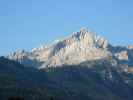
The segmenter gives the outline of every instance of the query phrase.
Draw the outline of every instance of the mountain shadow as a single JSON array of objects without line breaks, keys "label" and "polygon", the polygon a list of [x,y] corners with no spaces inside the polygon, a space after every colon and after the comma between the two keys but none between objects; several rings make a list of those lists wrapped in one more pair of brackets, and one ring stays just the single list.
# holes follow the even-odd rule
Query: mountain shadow
[{"label": "mountain shadow", "polygon": [[133,91],[132,87],[125,83],[124,79],[125,77],[123,73],[123,75],[116,71],[116,69],[108,64],[100,64],[98,63],[102,61],[92,61],[84,62],[78,65],[64,65],[59,67],[53,68],[42,69],[40,70],[32,68],[26,67],[14,61],[1,57],[0,60],[0,100],[7,100],[11,99],[12,100],[18,97],[19,97],[25,100],[108,100],[132,100],[133,96]]}]

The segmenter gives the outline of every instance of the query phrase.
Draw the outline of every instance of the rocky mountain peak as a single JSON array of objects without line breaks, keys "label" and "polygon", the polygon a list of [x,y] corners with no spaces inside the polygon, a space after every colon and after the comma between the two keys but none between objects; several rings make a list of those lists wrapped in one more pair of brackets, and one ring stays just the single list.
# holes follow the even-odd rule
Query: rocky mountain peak
[{"label": "rocky mountain peak", "polygon": [[93,34],[90,32],[89,32],[87,28],[83,27],[84,28],[81,28],[79,32],[75,32],[71,35],[74,37],[78,37],[77,38],[83,37],[89,34]]},{"label": "rocky mountain peak", "polygon": [[[41,46],[40,48],[36,48],[31,51],[32,52],[27,52],[23,50],[22,51],[18,51],[14,53],[9,55],[8,58],[22,62],[27,62],[27,60],[31,62],[33,61],[33,62],[35,61],[39,63],[40,63],[41,61],[42,65],[41,67],[48,66],[55,66],[65,64],[77,64],[83,62],[81,61],[92,60],[100,59],[108,57],[109,54],[110,56],[110,51],[109,53],[106,49],[108,45],[108,43],[105,39],[101,37],[96,35],[95,33],[88,31],[88,29],[86,28],[81,28],[79,32],[75,32],[70,36],[69,37],[59,41],[55,43],[55,41],[52,45],[45,47],[47,46]],[[37,64],[35,65],[40,65],[41,64]],[[39,67],[41,66],[37,66]]]},{"label": "rocky mountain peak", "polygon": [[75,42],[79,42],[82,44],[80,45],[85,45],[85,47],[93,47],[106,49],[109,45],[108,41],[102,37],[98,35],[93,32],[90,31],[86,28],[81,28],[79,32],[75,32],[71,35],[73,36],[71,36],[67,39],[65,39],[73,42],[71,43]]},{"label": "rocky mountain peak", "polygon": [[[131,49],[130,52],[125,49],[119,50],[120,51],[114,49],[116,48],[112,46],[114,48],[110,49],[109,48],[110,45],[107,40],[100,36],[99,36],[92,32],[88,31],[88,29],[86,28],[81,28],[79,32],[75,32],[70,36],[66,38],[53,43],[49,46],[44,46],[44,45],[39,48],[35,48],[30,52],[23,51],[25,50],[18,51],[7,56],[9,59],[16,60],[22,63],[24,63],[24,65],[26,65],[30,66],[37,65],[37,67],[41,68],[55,66],[59,66],[65,64],[69,65],[74,64],[79,64],[86,61],[98,60],[111,58],[114,59],[113,57],[117,58],[118,60],[128,60],[129,57],[129,59],[131,63],[132,61],[130,58],[132,58],[132,56],[128,57],[128,55],[130,53],[131,55]],[[29,63],[30,60],[31,63]],[[113,49],[113,53],[112,51]],[[121,62],[123,61],[119,61]],[[123,51],[125,52],[122,52]],[[32,62],[32,65],[31,64]]]},{"label": "rocky mountain peak", "polygon": [[80,41],[87,39],[85,40],[91,43],[89,44],[91,44],[94,42],[95,38],[95,34],[92,32],[88,31],[88,29],[86,28],[81,28],[79,32],[75,32],[72,34],[72,38],[74,38]]}]

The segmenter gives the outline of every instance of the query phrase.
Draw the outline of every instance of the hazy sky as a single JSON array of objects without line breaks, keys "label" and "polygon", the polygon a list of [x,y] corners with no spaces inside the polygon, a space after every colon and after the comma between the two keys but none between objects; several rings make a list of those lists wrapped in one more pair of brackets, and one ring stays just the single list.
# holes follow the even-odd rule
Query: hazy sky
[{"label": "hazy sky", "polygon": [[74,31],[78,31],[81,27],[88,27],[89,29],[102,36],[109,40],[111,44],[117,45],[121,44],[122,45],[133,44],[133,0],[0,0],[0,55],[4,55],[7,54],[12,51],[23,48],[28,50],[34,47],[38,46],[42,43],[46,43],[59,38],[64,37],[68,35],[72,32]]}]

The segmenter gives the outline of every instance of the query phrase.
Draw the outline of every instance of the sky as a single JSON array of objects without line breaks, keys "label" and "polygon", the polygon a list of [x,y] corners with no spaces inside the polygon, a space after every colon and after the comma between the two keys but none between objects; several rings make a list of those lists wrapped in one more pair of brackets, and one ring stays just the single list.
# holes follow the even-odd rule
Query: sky
[{"label": "sky", "polygon": [[133,0],[0,0],[0,55],[6,55],[10,53],[19,49],[22,49],[29,50],[42,44],[46,44],[51,42],[56,39],[64,37],[70,35],[72,32],[79,31],[81,27],[86,27],[90,30],[107,39],[111,44],[116,45],[126,45],[133,44]]}]

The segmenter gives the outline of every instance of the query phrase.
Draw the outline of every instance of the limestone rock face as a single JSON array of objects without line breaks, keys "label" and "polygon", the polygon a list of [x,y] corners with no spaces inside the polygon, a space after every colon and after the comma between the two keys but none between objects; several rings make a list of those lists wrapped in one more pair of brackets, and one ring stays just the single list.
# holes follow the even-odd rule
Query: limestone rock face
[{"label": "limestone rock face", "polygon": [[15,52],[8,55],[7,58],[13,60],[17,61],[22,64],[28,67],[33,67],[38,68],[40,64],[40,63],[37,58],[37,57],[34,53],[25,51],[26,50],[19,50]]},{"label": "limestone rock face", "polygon": [[42,46],[39,48],[34,48],[31,52],[27,52],[23,50],[10,54],[7,57],[10,59],[15,60],[27,66],[33,66],[36,68],[40,68],[53,67],[60,66],[64,64],[70,65],[73,64],[78,64],[86,61],[110,59],[111,63],[116,66],[117,64],[116,58],[121,61],[122,60],[126,60],[127,62],[123,64],[126,64],[128,67],[127,63],[129,60],[131,64],[133,61],[132,50],[132,46],[131,46],[127,48],[118,47],[114,47],[112,46],[113,49],[109,50],[109,47],[110,45],[107,40],[102,37],[97,35],[94,33],[89,31],[85,28],[80,28],[82,29],[78,32],[76,32],[72,33],[72,35],[66,38],[55,42],[50,45],[46,46]]},{"label": "limestone rock face", "polygon": [[15,52],[10,54],[9,56],[8,54],[8,58],[13,60],[20,61],[20,62],[25,58],[30,56],[30,53],[25,51],[26,50],[19,50]]},{"label": "limestone rock face", "polygon": [[[43,64],[45,65],[43,66],[53,66],[65,64],[78,64],[84,61],[89,60],[97,60],[108,57],[108,56],[112,54],[106,50],[106,49],[108,45],[107,40],[105,40],[105,39],[95,35],[94,33],[90,32],[89,32],[85,29],[81,29],[80,32],[76,32],[74,33],[69,37],[64,40],[59,41],[58,43],[53,46],[51,51],[50,54],[50,58],[49,58],[51,62]],[[56,60],[57,61],[61,63],[57,64],[57,63],[55,64]]]},{"label": "limestone rock face", "polygon": [[[68,38],[64,39],[52,44],[52,45],[45,47],[47,46],[42,46],[39,48],[35,48],[30,52],[22,51],[18,51],[12,54],[8,55],[8,58],[11,59],[16,60],[22,63],[27,64],[26,61],[27,60],[33,61],[37,61],[42,64],[41,65],[42,66],[36,66],[38,67],[55,66],[65,64],[77,64],[83,62],[81,61],[92,60],[96,60],[108,57],[108,55],[112,55],[106,49],[108,45],[108,41],[103,38],[91,32],[90,32],[85,28],[80,28],[82,29],[78,32],[75,32],[70,36]],[[36,65],[40,65],[41,64],[34,64]],[[28,65],[29,67],[29,64]]]},{"label": "limestone rock face", "polygon": [[128,60],[128,52],[126,51],[121,51],[121,52],[114,55],[120,60]]},{"label": "limestone rock face", "polygon": [[133,45],[129,45],[128,48],[129,49],[133,49]]}]

